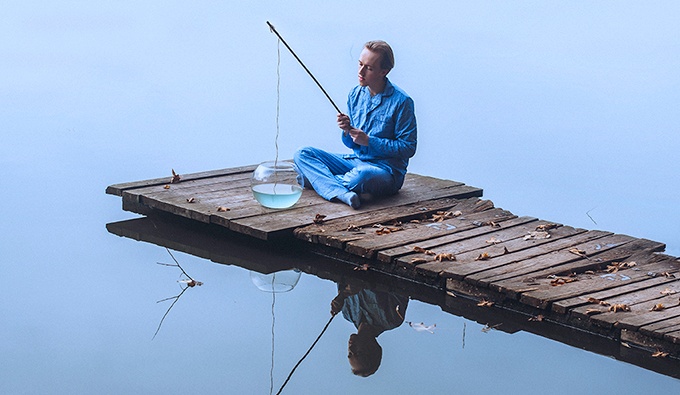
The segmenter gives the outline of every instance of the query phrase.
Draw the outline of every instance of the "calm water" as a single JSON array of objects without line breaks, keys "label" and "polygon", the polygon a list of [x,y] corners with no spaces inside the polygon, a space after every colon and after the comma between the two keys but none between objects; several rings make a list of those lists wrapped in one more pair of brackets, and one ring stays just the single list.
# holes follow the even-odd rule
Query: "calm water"
[{"label": "calm water", "polygon": [[[3,292],[0,305],[0,392],[5,393],[270,393],[272,296],[255,288],[246,270],[175,252],[184,269],[205,285],[188,290],[167,317],[157,337],[151,340],[169,303],[155,303],[179,293],[177,269],[155,264],[172,260],[163,247],[113,236],[104,225],[134,216],[121,210],[120,199],[103,194],[108,184],[169,175],[257,163],[274,157],[277,42],[264,23],[270,19],[339,104],[356,81],[355,65],[362,43],[380,37],[393,44],[397,57],[391,80],[414,96],[420,131],[419,148],[409,170],[483,187],[487,198],[510,211],[589,229],[602,229],[665,242],[669,254],[680,257],[680,220],[677,154],[680,150],[680,45],[675,18],[680,7],[676,2],[576,4],[572,3],[442,2],[412,5],[408,2],[339,2],[335,4],[262,2],[258,6],[227,2],[58,2],[5,1],[0,8],[0,168],[2,172],[0,216]],[[368,379],[352,376],[346,357],[347,340],[355,327],[338,316],[286,388],[287,393],[432,393],[551,392],[678,393],[680,380],[524,332],[482,331],[483,325],[441,311],[439,307],[411,300],[405,320],[438,325],[434,334],[416,331],[405,324],[378,337],[385,353],[379,371]],[[288,158],[302,144],[340,150],[332,107],[282,47],[279,155]],[[276,295],[274,381],[276,389],[325,324],[337,284],[304,274],[293,291]]]}]

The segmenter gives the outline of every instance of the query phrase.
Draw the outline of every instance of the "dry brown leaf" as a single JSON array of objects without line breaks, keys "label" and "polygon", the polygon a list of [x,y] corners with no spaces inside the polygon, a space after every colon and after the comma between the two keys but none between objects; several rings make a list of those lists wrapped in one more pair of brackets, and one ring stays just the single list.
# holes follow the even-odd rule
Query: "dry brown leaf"
[{"label": "dry brown leaf", "polygon": [[586,253],[585,251],[577,248],[572,248],[568,250],[571,253],[582,257],[587,258]]},{"label": "dry brown leaf", "polygon": [[346,229],[346,231],[355,232],[361,231],[362,229],[362,228],[356,225],[350,224]]},{"label": "dry brown leaf", "polygon": [[432,251],[418,246],[414,246],[413,249],[414,252],[423,253],[427,255],[436,255],[436,253]]},{"label": "dry brown leaf", "polygon": [[576,281],[577,281],[577,279],[573,277],[557,277],[553,279],[552,279],[550,283],[550,285],[555,286],[559,286]]},{"label": "dry brown leaf", "polygon": [[510,251],[506,248],[508,247],[504,247],[503,255],[510,254]]},{"label": "dry brown leaf", "polygon": [[590,296],[587,300],[589,303],[602,305],[605,306],[609,306],[610,304],[611,303],[602,300],[591,297]]},{"label": "dry brown leaf", "polygon": [[222,206],[218,206],[217,209],[218,212],[225,212],[230,211],[230,208],[229,208]]},{"label": "dry brown leaf", "polygon": [[313,222],[316,224],[322,224],[326,221],[323,220],[326,218],[326,215],[318,214],[318,212],[313,220]]},{"label": "dry brown leaf", "polygon": [[661,274],[668,278],[675,278],[675,275],[671,273],[667,272],[664,272]]},{"label": "dry brown leaf", "polygon": [[435,256],[435,260],[439,262],[446,261],[455,261],[456,259],[455,255],[451,253],[440,253]]},{"label": "dry brown leaf", "polygon": [[429,261],[427,259],[418,257],[419,258],[413,258],[412,257],[411,264],[415,264],[426,263]]},{"label": "dry brown leaf", "polygon": [[537,322],[542,322],[544,318],[544,316],[540,314],[529,318],[528,321]]},{"label": "dry brown leaf", "polygon": [[164,187],[164,189],[167,189],[165,190],[170,189],[170,185],[166,184]]},{"label": "dry brown leaf", "polygon": [[489,226],[493,228],[499,228],[502,226],[498,223],[493,221],[488,221],[483,223],[483,225],[485,225]]},{"label": "dry brown leaf", "polygon": [[170,181],[170,183],[179,183],[181,179],[181,176],[174,171],[174,169],[172,169],[172,177]]},{"label": "dry brown leaf", "polygon": [[659,304],[655,304],[650,310],[651,311],[661,311],[665,309],[665,306],[661,303],[657,303]]},{"label": "dry brown leaf", "polygon": [[668,289],[670,288],[666,288],[662,291],[659,292],[663,295],[671,295],[676,293],[676,291],[674,290]]},{"label": "dry brown leaf", "polygon": [[368,271],[369,269],[369,265],[367,264],[363,264],[362,266],[358,266],[353,268],[353,270],[358,271]]},{"label": "dry brown leaf", "polygon": [[636,266],[636,262],[632,261],[634,262],[614,262],[611,264],[607,266],[607,272],[610,273],[615,273],[621,270],[629,268]]},{"label": "dry brown leaf", "polygon": [[525,241],[530,240],[538,240],[547,239],[551,237],[551,236],[548,232],[544,231],[530,231],[532,232],[528,232],[528,233],[524,238]]},{"label": "dry brown leaf", "polygon": [[197,200],[193,197],[189,198],[188,198],[185,200],[189,203],[195,203],[196,201]]},{"label": "dry brown leaf", "polygon": [[615,305],[611,305],[608,310],[615,313],[620,311],[627,312],[631,311],[629,306],[625,304],[613,304]]},{"label": "dry brown leaf", "polygon": [[492,244],[496,245],[503,242],[504,241],[494,238],[496,237],[492,237],[488,240],[486,240],[487,245],[488,244]]},{"label": "dry brown leaf", "polygon": [[668,352],[664,352],[660,350],[658,350],[652,354],[652,357],[657,358],[664,358],[668,356],[669,354]]},{"label": "dry brown leaf", "polygon": [[477,306],[482,307],[491,307],[495,304],[494,303],[493,301],[489,301],[485,299],[483,299],[477,303]]},{"label": "dry brown leaf", "polygon": [[482,261],[483,260],[487,260],[491,259],[491,256],[486,252],[485,252],[481,254],[474,260]]},{"label": "dry brown leaf", "polygon": [[546,224],[539,225],[536,227],[536,231],[547,232],[547,231],[558,227],[558,225],[553,223],[548,223]]}]

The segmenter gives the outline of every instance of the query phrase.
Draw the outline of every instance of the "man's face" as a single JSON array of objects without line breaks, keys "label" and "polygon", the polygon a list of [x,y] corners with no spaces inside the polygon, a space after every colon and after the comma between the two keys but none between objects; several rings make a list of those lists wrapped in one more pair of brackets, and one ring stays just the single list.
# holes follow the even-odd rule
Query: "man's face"
[{"label": "man's face", "polygon": [[364,48],[361,53],[359,58],[358,77],[360,86],[379,87],[389,70],[382,69],[380,65],[381,59],[380,55],[366,48]]}]

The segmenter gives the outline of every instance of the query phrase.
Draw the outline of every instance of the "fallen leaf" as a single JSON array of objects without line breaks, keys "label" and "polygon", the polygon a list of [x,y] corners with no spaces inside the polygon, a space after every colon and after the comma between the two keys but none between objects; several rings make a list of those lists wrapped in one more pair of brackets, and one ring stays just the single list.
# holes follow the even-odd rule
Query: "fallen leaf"
[{"label": "fallen leaf", "polygon": [[555,286],[559,286],[576,281],[577,281],[577,279],[573,277],[557,277],[553,279],[552,279],[550,283],[550,285]]},{"label": "fallen leaf", "polygon": [[664,352],[660,350],[658,350],[652,354],[652,357],[657,358],[664,358],[668,356],[669,354],[668,352]]},{"label": "fallen leaf", "polygon": [[627,312],[631,311],[629,306],[625,304],[613,304],[615,305],[611,305],[608,310],[616,313],[616,312],[620,311]]},{"label": "fallen leaf", "polygon": [[503,242],[504,241],[494,238],[496,237],[492,237],[488,240],[486,240],[486,243],[490,244],[494,244],[495,245]]},{"label": "fallen leaf", "polygon": [[568,250],[571,253],[582,257],[587,258],[586,253],[585,251],[577,248],[572,248]]},{"label": "fallen leaf", "polygon": [[357,232],[362,230],[362,228],[356,225],[351,224],[347,227],[346,231]]},{"label": "fallen leaf", "polygon": [[403,228],[397,227],[391,227],[383,226],[385,227],[381,227],[376,230],[376,234],[380,235],[384,235],[403,230]]},{"label": "fallen leaf", "polygon": [[627,342],[623,342],[622,340],[621,344],[622,346],[630,349],[631,348],[632,348]]},{"label": "fallen leaf", "polygon": [[489,301],[485,299],[483,299],[477,303],[477,306],[482,307],[491,307],[495,304],[493,301]]},{"label": "fallen leaf", "polygon": [[655,304],[650,310],[651,311],[661,311],[665,309],[665,306],[661,303],[657,303],[659,304]]},{"label": "fallen leaf", "polygon": [[447,219],[449,219],[463,215],[461,211],[450,212],[452,211],[437,211],[436,213],[432,215],[432,221],[435,222],[441,222]]},{"label": "fallen leaf", "polygon": [[557,228],[559,226],[556,224],[552,223],[549,223],[545,224],[539,225],[536,227],[536,231],[546,232],[551,229]]},{"label": "fallen leaf", "polygon": [[481,254],[476,258],[474,259],[479,261],[482,260],[487,260],[491,259],[491,256],[487,253],[485,252]]},{"label": "fallen leaf", "polygon": [[408,322],[409,326],[415,330],[419,332],[427,331],[428,332],[434,334],[434,330],[436,329],[436,324],[428,325],[423,324],[425,323],[418,323]]},{"label": "fallen leaf", "polygon": [[414,252],[423,253],[429,255],[436,255],[436,253],[432,251],[418,246],[414,246],[413,249]]},{"label": "fallen leaf", "polygon": [[664,272],[661,274],[668,278],[675,278],[675,275],[671,273],[667,272]]},{"label": "fallen leaf", "polygon": [[455,261],[456,259],[455,255],[451,253],[440,253],[435,256],[435,260],[439,262],[446,261]]},{"label": "fallen leaf", "polygon": [[318,214],[318,212],[315,216],[314,220],[313,218],[313,223],[318,224],[323,224],[326,217],[326,215]]},{"label": "fallen leaf", "polygon": [[172,177],[170,183],[179,183],[181,179],[181,176],[174,171],[174,169],[172,169]]},{"label": "fallen leaf", "polygon": [[230,211],[230,209],[226,207],[222,206],[218,206],[217,209],[218,212],[225,212]]},{"label": "fallen leaf", "polygon": [[489,226],[493,228],[500,228],[501,226],[501,225],[493,221],[488,221],[483,223],[483,225],[485,225]]},{"label": "fallen leaf", "polygon": [[548,232],[544,231],[530,231],[524,238],[525,242],[527,240],[538,240],[547,239],[551,237],[551,236]]},{"label": "fallen leaf", "polygon": [[362,266],[358,266],[353,268],[353,270],[358,271],[368,271],[369,269],[369,265],[367,264],[363,264]]},{"label": "fallen leaf", "polygon": [[615,273],[621,270],[629,268],[636,266],[636,262],[613,262],[613,263],[607,266],[607,272],[610,273]]},{"label": "fallen leaf", "polygon": [[529,318],[528,321],[533,322],[542,322],[544,318],[544,316],[540,314]]},{"label": "fallen leaf", "polygon": [[662,291],[659,292],[663,295],[671,295],[676,293],[676,291],[674,290],[668,289],[670,288],[666,288]]},{"label": "fallen leaf", "polygon": [[412,258],[411,263],[414,264],[427,263],[428,261],[427,259],[423,258]]},{"label": "fallen leaf", "polygon": [[165,190],[170,189],[170,185],[166,184],[164,187],[164,189],[167,189]]},{"label": "fallen leaf", "polygon": [[587,300],[589,303],[602,305],[605,306],[609,306],[610,304],[611,303],[602,300],[591,297],[590,296]]},{"label": "fallen leaf", "polygon": [[189,203],[195,203],[196,201],[197,200],[193,197],[189,198],[188,198],[185,200]]},{"label": "fallen leaf", "polygon": [[504,247],[503,255],[510,254],[510,251],[506,248],[508,247]]}]

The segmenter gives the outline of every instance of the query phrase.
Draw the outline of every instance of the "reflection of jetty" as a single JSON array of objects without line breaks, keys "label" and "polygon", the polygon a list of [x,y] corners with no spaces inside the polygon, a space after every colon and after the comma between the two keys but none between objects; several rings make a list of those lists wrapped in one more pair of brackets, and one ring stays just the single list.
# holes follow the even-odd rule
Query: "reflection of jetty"
[{"label": "reflection of jetty", "polygon": [[[328,257],[366,270],[352,271],[356,276],[386,274],[434,288],[438,297],[411,295],[417,299],[439,299],[447,311],[487,322],[514,322],[516,327],[610,355],[677,377],[676,358],[680,356],[680,264],[678,258],[660,254],[666,247],[661,243],[603,231],[579,229],[529,217],[518,217],[479,198],[483,191],[457,182],[410,174],[400,194],[389,198],[364,204],[360,210],[322,200],[313,191],[305,190],[300,201],[291,209],[275,210],[262,207],[255,201],[249,187],[254,166],[183,175],[179,183],[170,183],[170,177],[109,186],[106,193],[122,196],[124,210],[147,215],[173,214],[174,222],[198,224],[202,232],[213,232],[212,241],[198,247],[188,242],[181,243],[157,229],[136,230],[132,227],[110,224],[109,229],[114,233],[179,249],[217,261],[211,254],[216,240],[228,238],[258,245],[278,249],[282,245]],[[617,348],[598,346],[594,334],[616,340]],[[586,330],[589,345],[579,344],[573,330]],[[566,330],[556,332],[555,323]],[[306,271],[316,274],[311,265]],[[453,298],[454,293],[465,298]]]}]

